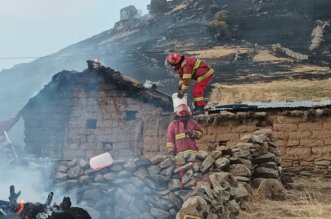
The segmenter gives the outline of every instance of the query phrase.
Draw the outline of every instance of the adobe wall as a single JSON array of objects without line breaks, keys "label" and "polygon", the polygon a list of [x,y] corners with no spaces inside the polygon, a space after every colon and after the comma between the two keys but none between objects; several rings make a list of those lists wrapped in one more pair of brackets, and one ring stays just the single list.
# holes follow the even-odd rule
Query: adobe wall
[{"label": "adobe wall", "polygon": [[[204,133],[204,137],[198,141],[199,148],[205,150],[212,150],[218,145],[226,145],[232,147],[238,142],[240,138],[261,128],[266,127],[272,129],[281,154],[282,162],[282,167],[289,171],[303,175],[309,176],[312,174],[321,174],[326,176],[331,175],[331,110],[327,109],[311,110],[305,110],[265,112],[241,112],[233,113],[227,112],[206,116],[196,116],[194,119],[202,126]],[[168,125],[172,118],[169,116],[161,118],[154,118],[154,122],[146,126],[144,132],[146,135],[144,136],[145,144],[144,152],[147,157],[153,156],[165,150],[165,135],[167,127],[166,122]],[[151,131],[158,128],[158,135],[153,135]]]},{"label": "adobe wall", "polygon": [[[139,100],[129,97],[112,85],[107,84],[102,87],[102,83],[99,87],[99,91],[93,94],[87,92],[79,86],[76,87],[73,97],[73,104],[70,117],[69,117],[67,138],[63,154],[63,159],[73,159],[78,157],[85,158],[89,158],[105,152],[110,152],[114,158],[133,157],[142,155],[144,146],[142,129],[144,124],[143,120],[153,114],[159,115],[162,110],[151,104],[145,103]],[[96,128],[87,128],[87,120],[96,120]],[[127,111],[134,114],[127,115]]]}]

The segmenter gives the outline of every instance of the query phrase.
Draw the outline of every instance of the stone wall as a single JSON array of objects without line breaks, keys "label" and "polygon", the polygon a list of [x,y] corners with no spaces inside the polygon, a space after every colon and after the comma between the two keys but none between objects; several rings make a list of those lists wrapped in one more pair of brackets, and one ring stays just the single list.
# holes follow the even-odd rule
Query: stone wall
[{"label": "stone wall", "polygon": [[[282,166],[288,171],[307,176],[314,174],[321,174],[325,176],[331,176],[331,114],[329,109],[312,109],[308,110],[295,110],[291,111],[285,110],[261,112],[240,112],[234,113],[228,112],[224,112],[207,116],[197,116],[193,118],[202,126],[204,133],[203,138],[198,141],[199,148],[208,151],[212,150],[219,145],[224,145],[232,147],[246,134],[265,127],[272,129],[281,153],[282,161]],[[154,118],[155,123],[145,126],[144,132],[149,133],[157,128],[159,135],[150,135],[145,143],[144,153],[148,157],[164,151],[166,126],[158,126],[155,124],[163,124],[171,121],[172,117]],[[157,147],[153,142],[159,142]]]},{"label": "stone wall", "polygon": [[117,161],[111,166],[94,172],[85,160],[62,161],[58,166],[54,181],[55,187],[63,189],[77,197],[78,204],[89,209],[95,209],[98,215],[93,215],[93,219],[115,218],[141,218],[145,219],[164,218],[173,219],[171,218],[185,219],[189,215],[196,219],[211,218],[217,218],[232,219],[237,218],[240,209],[245,209],[251,190],[251,186],[260,187],[264,183],[272,184],[276,189],[267,193],[267,197],[279,199],[284,189],[280,181],[279,166],[279,153],[270,130],[265,129],[245,136],[232,149],[226,146],[219,146],[211,153],[201,150],[196,153],[188,153],[176,156],[155,156],[150,159],[142,158],[130,159],[126,161]]}]

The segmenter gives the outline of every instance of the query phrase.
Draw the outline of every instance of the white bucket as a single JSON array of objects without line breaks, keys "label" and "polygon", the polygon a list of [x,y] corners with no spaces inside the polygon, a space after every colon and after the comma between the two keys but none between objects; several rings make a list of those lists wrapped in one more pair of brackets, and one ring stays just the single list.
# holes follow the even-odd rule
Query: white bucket
[{"label": "white bucket", "polygon": [[181,99],[177,97],[178,93],[174,93],[173,95],[172,93],[172,98],[173,102],[174,112],[176,112],[179,105],[182,104],[186,104],[187,106],[187,94],[184,94],[184,97]]},{"label": "white bucket", "polygon": [[89,164],[90,162],[90,166],[94,171],[99,170],[112,165],[113,163],[113,159],[110,153],[105,153],[101,154],[91,158]]}]

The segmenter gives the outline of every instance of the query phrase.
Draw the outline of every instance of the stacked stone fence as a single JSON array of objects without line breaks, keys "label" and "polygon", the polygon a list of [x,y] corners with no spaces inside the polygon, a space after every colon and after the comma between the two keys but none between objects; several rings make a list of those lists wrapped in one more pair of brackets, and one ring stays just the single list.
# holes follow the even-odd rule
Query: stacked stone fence
[{"label": "stacked stone fence", "polygon": [[[279,148],[282,160],[282,165],[286,171],[305,176],[318,175],[320,176],[331,177],[331,109],[310,109],[308,110],[285,110],[261,112],[222,112],[218,114],[199,116],[193,117],[200,125],[203,129],[204,135],[202,139],[198,141],[199,148],[207,151],[211,151],[220,145],[225,145],[231,148],[238,142],[240,138],[247,134],[263,128],[268,128],[272,130]],[[169,124],[172,118],[168,117],[154,118],[154,122],[143,128],[145,133],[152,133],[153,130],[158,130],[158,136],[154,135],[148,135],[144,136],[144,153],[147,157],[162,153],[165,149],[165,134],[167,129],[167,125],[157,126],[157,124]]]},{"label": "stacked stone fence", "polygon": [[[201,150],[194,154],[188,154],[172,157],[159,155],[149,159],[143,158],[132,159],[125,161],[117,161],[111,166],[98,171],[91,170],[84,159],[60,162],[56,172],[54,182],[55,186],[77,196],[78,205],[94,211],[93,219],[112,218],[145,218],[173,218],[184,219],[186,214],[198,218],[237,218],[240,209],[245,209],[251,190],[251,186],[259,187],[263,183],[271,183],[279,189],[277,193],[269,192],[271,198],[278,196],[283,190],[278,169],[280,165],[279,152],[273,138],[270,130],[263,130],[241,137],[241,142],[230,148],[226,146],[217,146],[211,153]],[[179,171],[185,171],[185,174],[180,181]]]}]

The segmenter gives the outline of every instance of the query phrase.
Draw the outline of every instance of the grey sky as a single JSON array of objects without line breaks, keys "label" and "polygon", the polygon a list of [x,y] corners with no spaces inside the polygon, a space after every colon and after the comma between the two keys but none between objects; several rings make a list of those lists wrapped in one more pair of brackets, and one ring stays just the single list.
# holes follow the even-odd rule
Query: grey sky
[{"label": "grey sky", "polygon": [[147,5],[151,0],[49,0],[8,0],[1,2],[0,13],[0,71],[4,68],[10,68],[15,64],[32,61],[34,59],[4,59],[2,58],[21,57],[38,57],[47,55],[55,52],[69,45],[90,37],[101,32],[112,28],[115,22],[119,20],[120,16],[120,9],[129,5],[134,5],[145,14],[147,13]]}]

